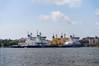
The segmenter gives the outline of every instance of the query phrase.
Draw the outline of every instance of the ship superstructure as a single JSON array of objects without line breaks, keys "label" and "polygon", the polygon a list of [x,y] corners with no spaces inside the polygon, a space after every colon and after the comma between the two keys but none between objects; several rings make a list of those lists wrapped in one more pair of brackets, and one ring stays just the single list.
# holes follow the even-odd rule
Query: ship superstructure
[{"label": "ship superstructure", "polygon": [[28,47],[63,47],[61,46],[66,47],[64,46],[68,47],[69,45],[69,47],[76,46],[81,46],[81,43],[79,42],[80,38],[78,37],[72,36],[74,35],[66,36],[66,34],[62,35],[59,37],[57,34],[52,36],[52,40],[48,40],[47,41],[46,36],[42,36],[41,32],[39,32],[39,34],[38,32],[36,36],[31,35],[33,34],[32,33],[28,33],[27,37],[24,42],[19,42],[19,45],[17,46],[25,47],[23,46]]},{"label": "ship superstructure", "polygon": [[19,43],[19,45],[24,46],[39,46],[48,45],[49,44],[47,38],[46,40],[46,36],[42,36],[41,32],[40,31],[38,35],[38,32],[36,36],[32,36],[32,33],[30,33],[28,34],[25,42],[23,43]]},{"label": "ship superstructure", "polygon": [[80,39],[81,38],[70,35],[69,40],[70,41],[65,42],[64,45],[75,46],[80,46],[81,45],[80,40]]},{"label": "ship superstructure", "polygon": [[56,46],[80,46],[82,44],[79,42],[80,38],[78,37],[74,37],[76,36],[71,35],[67,37],[65,33],[64,36],[62,34],[59,38],[57,35],[57,33],[55,37],[53,34],[53,37],[51,38],[53,38],[51,42],[51,45]]}]

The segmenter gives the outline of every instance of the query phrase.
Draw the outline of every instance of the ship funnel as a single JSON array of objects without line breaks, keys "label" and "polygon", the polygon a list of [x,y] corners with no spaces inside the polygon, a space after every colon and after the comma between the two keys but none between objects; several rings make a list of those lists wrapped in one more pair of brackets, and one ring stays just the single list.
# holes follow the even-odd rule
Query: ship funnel
[{"label": "ship funnel", "polygon": [[61,38],[63,38],[63,33],[61,33]]},{"label": "ship funnel", "polygon": [[27,32],[29,33],[27,35],[29,38],[32,37],[32,33]]},{"label": "ship funnel", "polygon": [[53,38],[55,38],[54,33],[52,37]]}]

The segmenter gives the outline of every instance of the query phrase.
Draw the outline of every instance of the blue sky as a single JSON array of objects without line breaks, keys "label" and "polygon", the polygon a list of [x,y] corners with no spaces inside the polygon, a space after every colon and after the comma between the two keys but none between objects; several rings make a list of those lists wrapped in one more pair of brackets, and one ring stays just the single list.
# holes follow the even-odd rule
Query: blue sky
[{"label": "blue sky", "polygon": [[99,0],[0,0],[0,38],[4,38],[3,39],[7,38],[11,38],[15,39],[23,37],[26,37],[27,32],[33,32],[33,35],[36,35],[36,31],[38,30],[42,32],[44,36],[45,35],[49,37],[50,39],[53,34],[57,34],[61,35],[61,33],[66,33],[67,35],[74,34],[77,36],[83,37],[88,36],[95,36],[95,35],[99,36]]}]

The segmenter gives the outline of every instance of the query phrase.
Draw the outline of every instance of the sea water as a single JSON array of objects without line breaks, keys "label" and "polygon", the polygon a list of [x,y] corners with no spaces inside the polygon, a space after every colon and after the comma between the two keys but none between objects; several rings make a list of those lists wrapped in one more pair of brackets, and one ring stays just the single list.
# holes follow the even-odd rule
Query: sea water
[{"label": "sea water", "polygon": [[0,66],[99,66],[99,48],[90,48],[84,47],[86,48],[82,47],[84,48],[0,48]]}]

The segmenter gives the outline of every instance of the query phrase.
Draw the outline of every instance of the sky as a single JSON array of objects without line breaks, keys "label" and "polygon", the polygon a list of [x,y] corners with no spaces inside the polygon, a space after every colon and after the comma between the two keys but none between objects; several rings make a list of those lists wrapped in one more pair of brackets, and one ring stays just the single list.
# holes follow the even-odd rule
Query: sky
[{"label": "sky", "polygon": [[42,32],[42,35],[47,36],[49,38],[51,38],[53,34],[58,34],[59,36],[63,33],[65,33],[67,35],[73,34],[80,37],[91,36],[99,36],[99,0],[0,0],[0,39],[17,39],[22,37],[26,37],[28,32],[32,32],[35,36],[37,32],[38,31]]}]

